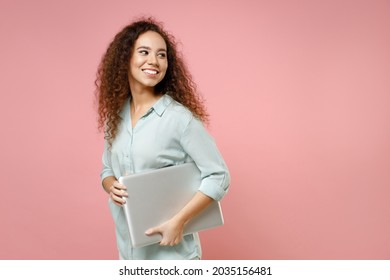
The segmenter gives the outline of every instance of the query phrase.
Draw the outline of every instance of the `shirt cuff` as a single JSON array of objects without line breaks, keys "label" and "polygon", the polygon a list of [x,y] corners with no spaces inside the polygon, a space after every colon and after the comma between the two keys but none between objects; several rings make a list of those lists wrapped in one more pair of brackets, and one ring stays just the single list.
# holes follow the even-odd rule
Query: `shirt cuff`
[{"label": "shirt cuff", "polygon": [[220,201],[225,195],[227,193],[230,181],[229,177],[230,178],[228,173],[224,173],[226,174],[223,174],[222,182],[218,183],[212,180],[208,180],[208,178],[204,179],[203,180],[198,190],[204,194],[217,201]]},{"label": "shirt cuff", "polygon": [[100,175],[101,181],[101,183],[104,179],[105,178],[110,176],[114,176],[115,178],[115,174],[110,170],[104,170],[106,171],[102,171]]}]

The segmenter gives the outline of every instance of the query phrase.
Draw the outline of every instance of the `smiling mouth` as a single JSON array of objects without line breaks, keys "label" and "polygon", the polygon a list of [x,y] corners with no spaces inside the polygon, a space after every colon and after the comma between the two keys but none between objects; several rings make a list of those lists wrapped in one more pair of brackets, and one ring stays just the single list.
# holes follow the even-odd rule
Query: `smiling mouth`
[{"label": "smiling mouth", "polygon": [[145,69],[142,70],[142,71],[147,74],[151,75],[155,75],[159,73],[157,70]]}]

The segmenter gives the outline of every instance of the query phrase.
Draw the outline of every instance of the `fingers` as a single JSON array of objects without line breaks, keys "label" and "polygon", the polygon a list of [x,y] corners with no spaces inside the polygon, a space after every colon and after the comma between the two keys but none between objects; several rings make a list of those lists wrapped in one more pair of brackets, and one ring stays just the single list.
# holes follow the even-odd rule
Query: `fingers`
[{"label": "fingers", "polygon": [[144,233],[147,235],[152,235],[156,233],[160,233],[160,231],[159,231],[155,228],[151,228],[149,229]]},{"label": "fingers", "polygon": [[126,196],[124,197],[128,197],[128,193],[124,190],[126,190],[126,187],[125,189],[114,187],[116,186],[111,186],[110,191],[110,193],[112,193],[119,197]]},{"label": "fingers", "polygon": [[124,197],[128,197],[128,193],[124,190],[126,190],[126,186],[123,185],[118,182],[114,182],[114,183],[110,188],[110,196],[112,200],[116,205],[121,206],[126,203],[125,199],[122,198]]},{"label": "fingers", "polygon": [[123,198],[115,195],[116,194],[110,193],[111,200],[118,206],[123,206],[126,202]]},{"label": "fingers", "polygon": [[113,186],[118,189],[122,190],[126,190],[127,189],[125,185],[122,184],[117,181],[115,181],[112,186]]},{"label": "fingers", "polygon": [[156,227],[148,229],[145,233],[147,235],[152,235],[158,233],[162,236],[162,239],[159,244],[161,246],[175,246],[179,244],[182,240],[183,230],[183,226],[179,223],[178,223],[174,220],[172,219]]},{"label": "fingers", "polygon": [[181,241],[181,236],[174,238],[170,237],[165,231],[164,233],[164,229],[159,227],[154,227],[156,228],[151,228],[146,231],[145,230],[145,234],[149,236],[152,235],[157,234],[157,233],[162,235],[163,238],[162,239],[159,244],[161,246],[173,246],[178,245]]},{"label": "fingers", "polygon": [[178,245],[181,241],[181,238],[177,238],[170,240],[167,238],[163,238],[160,243],[159,245],[162,246],[174,246]]}]

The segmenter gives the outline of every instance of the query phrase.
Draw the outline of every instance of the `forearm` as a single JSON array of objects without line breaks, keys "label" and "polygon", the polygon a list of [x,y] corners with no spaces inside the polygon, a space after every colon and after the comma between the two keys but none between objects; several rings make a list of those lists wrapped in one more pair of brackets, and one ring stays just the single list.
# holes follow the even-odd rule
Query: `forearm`
[{"label": "forearm", "polygon": [[199,191],[198,191],[191,200],[187,203],[185,207],[172,218],[178,221],[178,222],[184,225],[189,222],[189,221],[203,210],[213,202],[213,199]]}]

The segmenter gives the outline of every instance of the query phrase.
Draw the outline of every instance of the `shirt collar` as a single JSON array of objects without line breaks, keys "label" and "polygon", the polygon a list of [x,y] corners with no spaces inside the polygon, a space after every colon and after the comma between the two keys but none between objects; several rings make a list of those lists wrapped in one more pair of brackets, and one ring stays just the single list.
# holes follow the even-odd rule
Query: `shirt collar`
[{"label": "shirt collar", "polygon": [[173,100],[172,97],[167,94],[164,94],[152,107],[155,112],[157,113],[157,115],[161,117],[165,111],[167,107],[171,104]]}]

